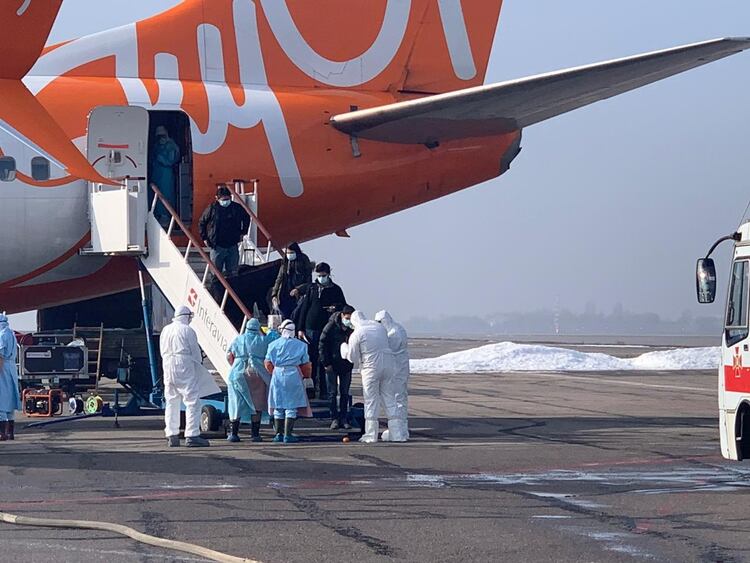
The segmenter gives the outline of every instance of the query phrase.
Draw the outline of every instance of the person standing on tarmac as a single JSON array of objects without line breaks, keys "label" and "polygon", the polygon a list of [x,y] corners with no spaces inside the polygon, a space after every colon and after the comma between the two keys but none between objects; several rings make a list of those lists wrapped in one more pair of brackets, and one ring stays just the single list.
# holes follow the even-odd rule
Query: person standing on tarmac
[{"label": "person standing on tarmac", "polygon": [[299,332],[299,338],[308,342],[310,358],[313,368],[313,380],[319,391],[319,397],[323,399],[327,398],[327,389],[325,372],[319,361],[318,357],[320,336],[331,315],[335,312],[342,309],[346,302],[342,288],[331,280],[331,267],[324,262],[317,265],[315,269],[315,281],[309,285],[298,309],[294,320]]},{"label": "person standing on tarmac", "polygon": [[309,257],[303,253],[298,243],[294,242],[284,249],[284,259],[272,291],[273,305],[280,310],[284,319],[290,319],[298,301],[292,293],[299,292],[300,287],[310,283],[313,267]]},{"label": "person standing on tarmac", "polygon": [[408,382],[410,375],[410,361],[408,349],[408,336],[403,326],[393,320],[389,312],[384,310],[376,313],[375,320],[383,325],[387,332],[390,348],[394,355],[394,373],[390,392],[394,395],[395,405],[395,420],[389,420],[389,430],[384,431],[382,435],[383,441],[405,442],[409,439],[408,421]]},{"label": "person standing on tarmac", "polygon": [[160,337],[160,349],[163,365],[164,393],[166,402],[165,415],[165,431],[169,447],[180,447],[179,433],[181,404],[184,404],[186,413],[185,433],[186,447],[208,447],[210,442],[200,436],[200,417],[201,411],[200,398],[212,393],[202,391],[205,387],[200,379],[210,376],[202,365],[202,357],[196,333],[189,325],[194,314],[185,306],[181,306],[175,313],[173,321],[162,330]]},{"label": "person standing on tarmac", "polygon": [[341,428],[350,430],[351,426],[348,421],[349,392],[351,383],[353,365],[341,356],[341,345],[347,342],[353,331],[353,325],[351,319],[354,309],[347,305],[342,311],[333,314],[321,333],[319,344],[319,362],[324,368],[327,379],[328,395],[332,420],[330,428],[334,430]]},{"label": "person standing on tarmac", "polygon": [[201,237],[205,245],[210,248],[210,258],[220,272],[228,276],[233,276],[238,273],[239,263],[239,244],[247,233],[250,225],[250,217],[241,205],[232,201],[231,191],[225,186],[220,186],[216,193],[216,201],[207,207],[200,219],[199,225]]},{"label": "person standing on tarmac", "polygon": [[15,411],[22,409],[19,393],[18,382],[18,374],[16,365],[17,355],[17,343],[15,335],[9,324],[8,317],[4,314],[0,314],[0,441],[15,440]]},{"label": "person standing on tarmac", "polygon": [[289,320],[285,320],[280,327],[281,337],[269,345],[265,360],[265,367],[272,375],[268,399],[268,410],[273,413],[276,433],[273,442],[294,443],[300,441],[292,432],[298,416],[313,417],[302,380],[311,376],[311,367],[306,344],[295,338],[295,325]]},{"label": "person standing on tarmac", "polygon": [[360,441],[364,443],[375,443],[378,439],[379,424],[378,420],[382,406],[386,412],[389,421],[389,430],[394,430],[390,425],[390,421],[395,419],[396,410],[393,394],[391,390],[393,375],[393,354],[390,349],[387,332],[383,326],[373,321],[369,321],[361,311],[355,311],[351,318],[354,328],[353,332],[346,347],[346,359],[354,365],[360,367],[365,407],[365,426],[364,433]]},{"label": "person standing on tarmac", "polygon": [[248,321],[245,332],[234,340],[229,348],[228,359],[232,367],[229,377],[228,392],[228,406],[230,425],[230,430],[227,440],[234,443],[240,442],[239,433],[240,422],[249,420],[251,424],[251,438],[253,442],[261,442],[260,430],[262,414],[268,408],[268,388],[271,382],[271,377],[264,364],[269,344],[281,336],[273,329],[266,334],[262,332],[260,322],[254,318]]}]

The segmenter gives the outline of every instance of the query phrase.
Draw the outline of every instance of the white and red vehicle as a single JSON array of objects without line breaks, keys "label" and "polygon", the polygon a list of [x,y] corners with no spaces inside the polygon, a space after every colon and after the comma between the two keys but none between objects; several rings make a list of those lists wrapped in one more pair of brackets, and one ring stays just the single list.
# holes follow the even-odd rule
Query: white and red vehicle
[{"label": "white and red vehicle", "polygon": [[723,241],[730,240],[735,241],[722,338],[722,355],[718,373],[719,423],[722,455],[727,459],[741,460],[750,458],[750,324],[749,320],[750,268],[750,222],[746,222],[734,233],[717,241],[710,250],[706,258],[698,260],[697,273],[697,290],[699,303],[713,303],[716,295],[716,276],[715,265],[710,256],[715,248]]}]

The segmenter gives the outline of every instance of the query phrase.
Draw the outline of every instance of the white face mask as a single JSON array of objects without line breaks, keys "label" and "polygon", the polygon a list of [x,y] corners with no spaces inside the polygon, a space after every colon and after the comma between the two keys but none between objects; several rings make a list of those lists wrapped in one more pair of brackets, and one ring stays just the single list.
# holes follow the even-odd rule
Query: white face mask
[{"label": "white face mask", "polygon": [[318,276],[317,279],[318,283],[325,285],[326,284],[329,282],[329,276],[325,275],[320,275],[322,276]]},{"label": "white face mask", "polygon": [[286,256],[289,261],[293,261],[296,260],[297,256],[296,252],[287,252]]},{"label": "white face mask", "polygon": [[219,200],[219,204],[223,207],[225,208],[229,206],[231,204],[231,200]]}]

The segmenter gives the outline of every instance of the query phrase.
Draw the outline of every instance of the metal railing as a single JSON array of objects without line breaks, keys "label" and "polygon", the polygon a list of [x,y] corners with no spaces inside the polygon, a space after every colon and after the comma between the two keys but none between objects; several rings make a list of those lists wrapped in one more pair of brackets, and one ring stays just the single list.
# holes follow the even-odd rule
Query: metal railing
[{"label": "metal railing", "polygon": [[188,243],[184,251],[180,250],[183,255],[184,261],[187,267],[192,252],[197,253],[206,264],[201,281],[204,288],[208,282],[210,273],[222,286],[224,291],[221,303],[217,303],[224,314],[227,303],[230,297],[242,313],[244,317],[239,333],[244,333],[247,323],[254,316],[230,285],[224,276],[218,269],[204,249],[201,243],[181,220],[175,210],[155,184],[150,185],[155,195],[150,210],[153,216],[158,201],[162,204],[170,215],[170,222],[166,230],[167,236],[172,239],[175,225],[179,227],[182,235],[188,239]]},{"label": "metal railing", "polygon": [[[250,240],[253,245],[252,249],[257,260],[261,263],[268,263],[272,254],[275,250],[272,237],[270,233],[261,222],[256,213],[252,210],[244,199],[248,194],[244,192],[244,187],[248,182],[241,179],[235,179],[231,181],[216,185],[229,187],[233,195],[233,200],[243,207],[250,218],[250,222],[246,236]],[[254,227],[261,232],[268,242],[264,251],[258,247],[257,238],[253,240],[253,231]],[[259,181],[255,179],[250,181],[254,187],[254,193],[257,198]]]}]

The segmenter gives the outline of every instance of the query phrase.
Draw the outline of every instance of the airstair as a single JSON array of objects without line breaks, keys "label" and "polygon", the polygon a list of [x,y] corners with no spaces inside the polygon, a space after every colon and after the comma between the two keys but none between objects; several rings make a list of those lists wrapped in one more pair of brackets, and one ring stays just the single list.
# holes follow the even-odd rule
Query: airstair
[{"label": "airstair", "polygon": [[[92,184],[89,191],[92,228],[92,245],[82,252],[87,255],[128,256],[136,257],[147,271],[154,283],[174,308],[185,305],[193,311],[194,317],[191,326],[197,333],[200,346],[214,367],[226,382],[231,368],[226,356],[230,343],[242,332],[253,315],[211,260],[208,252],[156,186],[150,186],[154,196],[149,207],[145,178],[128,178],[114,179],[117,185]],[[244,191],[245,181],[234,180],[226,184],[233,187],[233,199],[244,207],[251,219],[251,224],[242,246],[243,253],[249,256],[248,260],[254,265],[269,262],[273,251],[270,236],[246,201],[249,194]],[[239,326],[233,323],[227,314],[227,307],[232,303],[241,312],[242,320]],[[167,210],[168,222],[155,216],[157,204]],[[267,240],[265,251],[259,248],[257,238],[259,231]],[[253,189],[257,195],[257,183]]]}]

